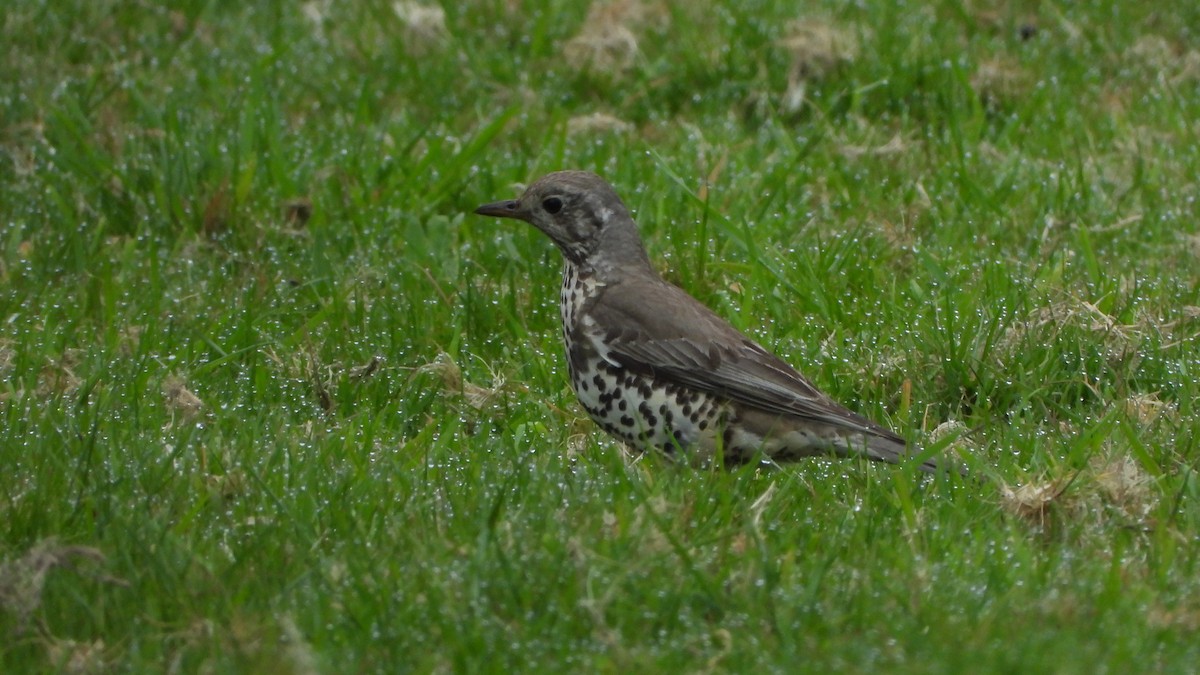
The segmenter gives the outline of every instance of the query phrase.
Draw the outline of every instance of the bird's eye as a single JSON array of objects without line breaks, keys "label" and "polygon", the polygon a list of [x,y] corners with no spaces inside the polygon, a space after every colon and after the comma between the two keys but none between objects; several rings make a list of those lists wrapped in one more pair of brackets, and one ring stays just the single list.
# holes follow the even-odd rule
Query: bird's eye
[{"label": "bird's eye", "polygon": [[543,207],[549,214],[556,214],[561,211],[563,204],[562,200],[557,197],[549,197],[542,202]]}]

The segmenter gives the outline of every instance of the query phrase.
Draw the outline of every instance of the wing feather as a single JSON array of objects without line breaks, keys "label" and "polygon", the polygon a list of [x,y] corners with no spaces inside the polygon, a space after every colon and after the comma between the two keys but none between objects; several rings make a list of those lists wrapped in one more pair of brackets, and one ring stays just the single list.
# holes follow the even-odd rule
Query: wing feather
[{"label": "wing feather", "polygon": [[[599,325],[621,327],[607,333],[603,340],[609,351],[605,357],[635,371],[652,371],[694,388],[710,392],[768,412],[793,416],[858,432],[904,442],[897,435],[835,402],[788,364],[745,336],[702,304],[677,287],[658,279],[641,279],[639,284],[616,284],[606,287],[590,310]],[[655,302],[653,313],[643,300],[647,292],[666,296],[665,302]],[[656,288],[639,289],[640,284],[655,284]]]}]

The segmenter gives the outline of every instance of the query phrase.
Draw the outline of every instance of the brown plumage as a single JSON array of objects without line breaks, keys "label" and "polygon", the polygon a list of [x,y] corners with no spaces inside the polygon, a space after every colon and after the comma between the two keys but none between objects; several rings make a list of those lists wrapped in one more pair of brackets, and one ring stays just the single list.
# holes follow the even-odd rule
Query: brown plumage
[{"label": "brown plumage", "polygon": [[[475,213],[527,221],[549,236],[564,256],[561,314],[572,387],[590,416],[605,430],[639,450],[657,449],[703,461],[719,454],[727,463],[739,463],[765,456],[781,461],[815,455],[864,456],[877,461],[900,462],[910,454],[902,437],[835,402],[784,361],[767,351],[678,287],[663,280],[651,266],[630,213],[610,185],[592,173],[577,171],[551,173],[532,184],[519,199],[480,206]],[[930,459],[919,466],[924,471],[937,471],[938,463]]]}]

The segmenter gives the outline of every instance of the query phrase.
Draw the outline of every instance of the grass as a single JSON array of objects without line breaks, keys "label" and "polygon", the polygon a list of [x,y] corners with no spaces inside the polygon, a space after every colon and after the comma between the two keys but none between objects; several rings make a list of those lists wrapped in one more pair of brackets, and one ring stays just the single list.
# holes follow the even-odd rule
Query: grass
[{"label": "grass", "polygon": [[[800,15],[791,3],[743,2],[695,9],[643,0],[588,7],[574,3],[447,2],[441,17],[414,3],[86,3],[12,1],[0,13],[0,384],[0,666],[4,672],[787,671],[1010,672],[1191,671],[1200,660],[1200,494],[1195,401],[1200,400],[1200,247],[1197,199],[1200,54],[1191,48],[1200,15],[1189,5],[1010,3],[993,12],[969,3],[815,3]],[[922,479],[910,468],[823,461],[722,472],[627,458],[585,419],[567,387],[557,324],[558,253],[533,229],[469,215],[476,204],[517,195],[518,184],[560,167],[602,172],[633,208],[659,269],[852,406],[927,445],[949,446],[982,480]]]}]

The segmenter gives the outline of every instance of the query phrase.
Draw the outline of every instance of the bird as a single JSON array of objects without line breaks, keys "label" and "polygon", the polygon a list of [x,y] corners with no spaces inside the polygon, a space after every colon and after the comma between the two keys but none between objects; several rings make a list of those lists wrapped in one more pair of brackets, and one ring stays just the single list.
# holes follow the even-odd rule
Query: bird
[{"label": "bird", "polygon": [[817,456],[856,457],[897,464],[912,460],[922,472],[935,473],[944,465],[935,459],[917,459],[903,437],[836,402],[785,361],[752,340],[683,289],[663,279],[652,264],[631,213],[612,186],[601,177],[588,171],[568,170],[549,173],[530,184],[518,198],[480,205],[475,214],[524,221],[548,236],[564,258],[559,302],[570,386],[594,423],[638,453],[657,452],[695,464],[718,462],[730,467],[753,462],[782,462]]}]

